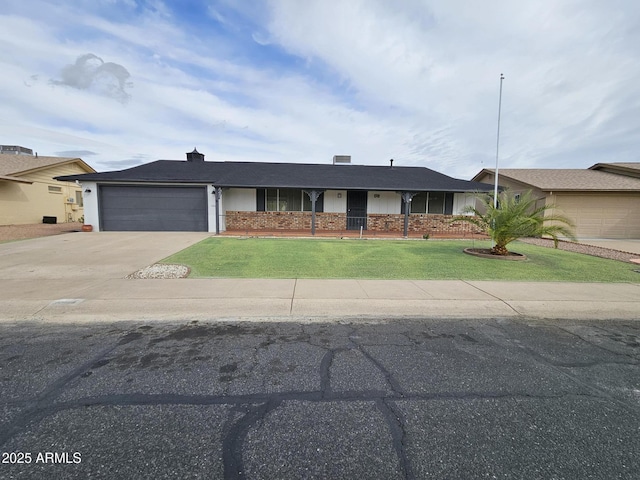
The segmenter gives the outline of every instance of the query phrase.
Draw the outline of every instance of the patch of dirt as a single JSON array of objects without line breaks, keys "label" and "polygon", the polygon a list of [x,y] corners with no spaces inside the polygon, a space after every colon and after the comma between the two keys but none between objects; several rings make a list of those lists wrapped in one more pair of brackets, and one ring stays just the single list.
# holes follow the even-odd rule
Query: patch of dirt
[{"label": "patch of dirt", "polygon": [[508,255],[496,255],[491,253],[491,249],[481,248],[465,248],[464,253],[475,256],[499,260],[526,260],[527,258],[525,255],[514,252],[509,252]]}]

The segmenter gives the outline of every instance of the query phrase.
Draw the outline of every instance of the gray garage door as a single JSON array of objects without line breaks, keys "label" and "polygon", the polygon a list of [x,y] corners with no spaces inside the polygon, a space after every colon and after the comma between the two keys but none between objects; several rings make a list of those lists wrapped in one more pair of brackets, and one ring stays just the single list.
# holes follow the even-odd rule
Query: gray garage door
[{"label": "gray garage door", "polygon": [[205,186],[142,186],[102,185],[99,189],[99,203],[101,223],[101,230],[106,231],[208,231],[207,212],[207,191]]}]

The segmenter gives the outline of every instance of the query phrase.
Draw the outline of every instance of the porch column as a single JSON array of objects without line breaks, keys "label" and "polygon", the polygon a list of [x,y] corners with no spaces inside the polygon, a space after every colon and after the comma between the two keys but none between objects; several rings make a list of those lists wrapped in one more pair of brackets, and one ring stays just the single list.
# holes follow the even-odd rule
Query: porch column
[{"label": "porch column", "polygon": [[312,227],[311,231],[312,235],[315,235],[316,221],[316,202],[320,195],[324,193],[324,190],[303,190],[309,197],[311,201],[312,205]]},{"label": "porch column", "polygon": [[222,188],[220,187],[215,187],[214,185],[215,205],[215,213],[216,231],[216,235],[220,235],[220,209],[219,205],[222,194]]},{"label": "porch column", "polygon": [[410,210],[412,198],[418,193],[415,192],[403,192],[401,193],[405,208],[404,229],[403,237],[408,237],[408,227]]}]

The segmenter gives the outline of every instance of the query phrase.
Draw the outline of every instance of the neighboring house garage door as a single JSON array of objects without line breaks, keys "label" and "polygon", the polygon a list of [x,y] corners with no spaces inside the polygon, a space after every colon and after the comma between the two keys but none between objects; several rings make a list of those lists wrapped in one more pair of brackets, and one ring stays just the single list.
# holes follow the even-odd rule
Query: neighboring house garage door
[{"label": "neighboring house garage door", "polygon": [[207,214],[207,191],[205,186],[145,186],[103,185],[99,187],[100,193],[100,206],[101,230],[107,231],[208,231]]},{"label": "neighboring house garage door", "polygon": [[570,195],[562,194],[554,195],[554,202],[561,211],[576,223],[576,236],[583,239],[588,238],[636,239],[640,238],[640,194],[633,193]]}]

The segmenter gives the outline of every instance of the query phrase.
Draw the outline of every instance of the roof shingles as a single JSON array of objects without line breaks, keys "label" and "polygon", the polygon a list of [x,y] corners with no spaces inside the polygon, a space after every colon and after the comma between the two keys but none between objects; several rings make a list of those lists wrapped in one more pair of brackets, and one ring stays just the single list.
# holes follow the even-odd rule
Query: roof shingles
[{"label": "roof shingles", "polygon": [[68,163],[76,161],[84,163],[80,158],[41,156],[20,155],[10,154],[0,154],[0,175],[7,176],[16,176],[24,173],[42,168]]},{"label": "roof shingles", "polygon": [[[544,191],[640,191],[640,179],[596,170],[564,169],[499,169],[499,175],[524,183]],[[493,175],[494,169],[486,169],[482,171]],[[473,178],[478,178],[480,174]]]},{"label": "roof shingles", "polygon": [[194,162],[160,160],[124,170],[92,174],[58,177],[59,180],[78,180],[107,182],[207,183],[221,187],[256,188],[270,188],[341,189],[395,191],[393,190],[416,191],[453,191],[458,192],[485,191],[489,189],[486,184],[456,179],[424,167],[398,167],[354,165],[338,165],[250,162]]}]

